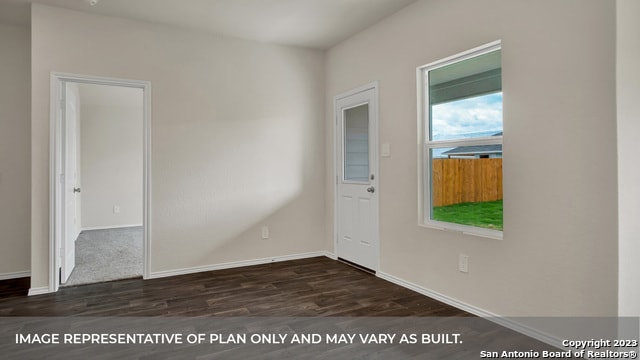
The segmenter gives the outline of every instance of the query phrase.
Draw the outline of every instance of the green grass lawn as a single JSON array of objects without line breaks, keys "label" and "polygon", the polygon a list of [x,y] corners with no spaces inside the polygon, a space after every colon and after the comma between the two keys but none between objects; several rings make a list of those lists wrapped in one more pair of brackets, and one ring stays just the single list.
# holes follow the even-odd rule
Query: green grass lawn
[{"label": "green grass lawn", "polygon": [[433,219],[439,221],[448,222],[467,225],[503,231],[503,200],[493,201],[469,203],[463,203],[433,208]]}]

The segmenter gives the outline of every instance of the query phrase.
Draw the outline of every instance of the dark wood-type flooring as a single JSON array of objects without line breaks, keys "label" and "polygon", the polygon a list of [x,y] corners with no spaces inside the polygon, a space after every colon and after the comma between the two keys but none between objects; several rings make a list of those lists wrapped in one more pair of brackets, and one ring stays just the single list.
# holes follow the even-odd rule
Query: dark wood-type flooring
[{"label": "dark wood-type flooring", "polygon": [[[64,288],[53,294],[26,296],[29,285],[28,278],[0,282],[0,347],[6,359],[45,358],[70,360],[91,358],[100,353],[101,358],[134,359],[216,358],[251,359],[353,359],[383,358],[398,359],[475,359],[484,350],[553,350],[550,346],[453,307],[381,279],[346,264],[323,257],[313,258],[149,280],[135,279]],[[76,321],[70,329],[76,329],[84,319],[89,319],[89,332],[112,332],[116,329],[138,325],[158,332],[155,322],[170,321],[172,325],[166,332],[173,332],[186,322],[191,326],[203,320],[215,329],[205,333],[247,328],[244,323],[277,321],[289,329],[335,332],[334,319],[354,319],[347,322],[364,322],[367,332],[372,320],[382,323],[384,329],[398,327],[417,333],[442,331],[443,321],[463,321],[464,341],[454,345],[403,345],[396,342],[391,345],[362,345],[284,346],[261,345],[232,347],[219,345],[187,346],[132,346],[112,347],[105,354],[103,348],[88,345],[54,348],[13,344],[15,331],[35,332],[38,326],[48,329],[66,321]],[[211,322],[208,317],[219,317],[217,322]],[[43,315],[51,320],[41,321]],[[422,319],[434,321],[425,324]]]},{"label": "dark wood-type flooring", "polygon": [[345,264],[323,257],[207,272],[150,280],[134,279],[63,288],[56,293],[27,297],[28,279],[20,279],[0,282],[0,316],[240,316],[472,316],[463,311],[389,282]]}]

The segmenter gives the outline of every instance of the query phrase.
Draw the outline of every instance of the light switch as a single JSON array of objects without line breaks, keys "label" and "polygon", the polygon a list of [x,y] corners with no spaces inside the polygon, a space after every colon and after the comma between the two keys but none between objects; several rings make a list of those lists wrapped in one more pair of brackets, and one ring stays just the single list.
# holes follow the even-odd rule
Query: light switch
[{"label": "light switch", "polygon": [[381,157],[389,157],[391,156],[390,151],[390,144],[386,143],[385,144],[381,144]]}]

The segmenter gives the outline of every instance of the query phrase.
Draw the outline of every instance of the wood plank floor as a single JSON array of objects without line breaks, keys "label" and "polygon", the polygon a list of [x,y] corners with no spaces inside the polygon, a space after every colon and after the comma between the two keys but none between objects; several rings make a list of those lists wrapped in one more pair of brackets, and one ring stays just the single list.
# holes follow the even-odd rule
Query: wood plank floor
[{"label": "wood plank floor", "polygon": [[[151,280],[134,279],[63,288],[56,293],[27,297],[29,282],[27,278],[0,282],[0,350],[7,359],[46,358],[70,360],[92,358],[99,354],[105,359],[202,359],[209,358],[242,359],[313,359],[382,358],[405,359],[476,359],[482,350],[522,350],[531,351],[554,350],[551,346],[402,287],[340,262],[323,257],[208,272]],[[156,332],[173,333],[183,329],[199,328],[198,332],[245,333],[259,329],[279,329],[286,332],[344,333],[373,331],[376,321],[379,326],[377,332],[400,330],[405,333],[452,332],[462,329],[464,340],[456,345],[404,345],[397,342],[389,345],[369,345],[275,346],[271,345],[237,346],[208,345],[198,346],[111,346],[108,353],[102,353],[104,348],[89,345],[54,348],[14,344],[14,333],[20,330],[33,333],[66,328],[87,333],[102,333],[119,332],[136,327]]]},{"label": "wood plank floor", "polygon": [[0,316],[239,316],[472,316],[463,311],[386,281],[342,263],[323,257],[222,270],[152,280],[132,279],[59,289],[58,293],[27,297],[28,280],[23,279],[0,282]]}]

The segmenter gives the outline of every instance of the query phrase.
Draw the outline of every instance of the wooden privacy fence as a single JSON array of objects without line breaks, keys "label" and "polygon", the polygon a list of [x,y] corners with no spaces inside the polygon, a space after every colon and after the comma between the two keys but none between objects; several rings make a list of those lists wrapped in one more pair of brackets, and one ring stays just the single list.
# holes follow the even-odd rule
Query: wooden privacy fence
[{"label": "wooden privacy fence", "polygon": [[477,202],[502,200],[502,158],[483,158],[481,159],[433,159],[432,178],[432,206],[436,207],[468,202]]}]

